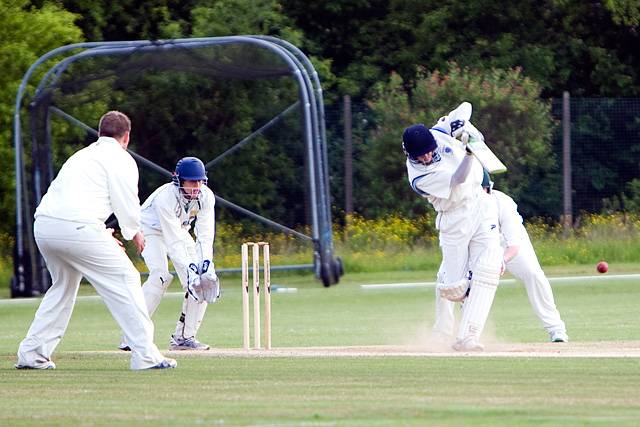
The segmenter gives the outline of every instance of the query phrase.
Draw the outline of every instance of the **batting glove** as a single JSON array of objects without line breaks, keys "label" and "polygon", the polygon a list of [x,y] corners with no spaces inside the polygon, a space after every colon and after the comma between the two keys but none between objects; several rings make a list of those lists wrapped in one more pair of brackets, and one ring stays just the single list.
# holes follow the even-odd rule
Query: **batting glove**
[{"label": "batting glove", "polygon": [[458,302],[462,301],[466,298],[468,289],[470,285],[469,280],[465,278],[455,282],[447,284],[443,283],[437,283],[437,288],[441,297],[451,301]]},{"label": "batting glove", "polygon": [[465,120],[455,120],[450,123],[451,132],[451,136],[457,139],[461,140],[461,135],[464,133],[465,129],[464,131]]}]

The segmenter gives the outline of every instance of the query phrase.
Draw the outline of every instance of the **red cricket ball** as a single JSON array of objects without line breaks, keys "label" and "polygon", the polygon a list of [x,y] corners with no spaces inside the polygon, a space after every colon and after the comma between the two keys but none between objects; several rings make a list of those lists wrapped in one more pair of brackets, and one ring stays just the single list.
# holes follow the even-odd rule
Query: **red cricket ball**
[{"label": "red cricket ball", "polygon": [[604,261],[602,261],[597,264],[597,271],[600,273],[606,273],[608,270],[608,263]]}]

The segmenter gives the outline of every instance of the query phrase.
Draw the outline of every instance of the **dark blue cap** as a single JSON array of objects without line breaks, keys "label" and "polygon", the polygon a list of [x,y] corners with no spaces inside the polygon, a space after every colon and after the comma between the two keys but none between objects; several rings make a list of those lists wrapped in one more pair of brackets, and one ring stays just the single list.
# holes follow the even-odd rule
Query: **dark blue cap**
[{"label": "dark blue cap", "polygon": [[403,147],[408,156],[413,159],[433,151],[437,148],[437,144],[433,135],[423,124],[416,124],[406,128],[403,133]]}]

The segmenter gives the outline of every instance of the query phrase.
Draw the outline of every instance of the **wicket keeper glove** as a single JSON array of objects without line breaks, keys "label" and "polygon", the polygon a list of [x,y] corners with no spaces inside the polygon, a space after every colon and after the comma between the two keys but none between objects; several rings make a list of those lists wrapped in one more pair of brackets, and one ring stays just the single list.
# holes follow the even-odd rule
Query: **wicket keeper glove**
[{"label": "wicket keeper glove", "polygon": [[200,277],[198,267],[194,263],[190,263],[187,269],[187,292],[194,300],[198,302],[202,302],[202,290]]},{"label": "wicket keeper glove", "polygon": [[202,290],[203,299],[208,303],[214,303],[220,296],[220,282],[215,270],[214,264],[210,260],[205,260],[202,264],[200,279]]}]

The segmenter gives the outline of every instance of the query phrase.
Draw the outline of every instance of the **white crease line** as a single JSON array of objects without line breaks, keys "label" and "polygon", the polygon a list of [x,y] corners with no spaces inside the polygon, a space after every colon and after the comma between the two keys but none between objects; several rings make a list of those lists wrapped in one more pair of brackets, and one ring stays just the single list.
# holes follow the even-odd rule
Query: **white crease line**
[{"label": "white crease line", "polygon": [[[640,274],[630,274],[610,275],[602,274],[597,276],[584,276],[552,277],[548,278],[551,283],[561,283],[583,281],[625,280],[640,279]],[[437,282],[408,282],[406,283],[365,284],[359,286],[362,290],[367,290],[394,289],[409,288],[433,288]],[[500,279],[500,285],[511,284],[517,283],[517,279]]]},{"label": "white crease line", "polygon": [[[29,305],[37,303],[43,298],[39,297],[4,299],[0,299],[0,306],[5,305]],[[273,286],[273,284],[271,294],[296,293],[299,288],[291,287],[287,287]],[[168,292],[164,294],[163,298],[183,298],[185,294],[184,290],[176,292]],[[86,295],[82,296],[78,296],[76,300],[83,301],[101,300],[100,295]],[[223,295],[229,292],[234,293],[237,291],[233,289],[223,289]]]}]

